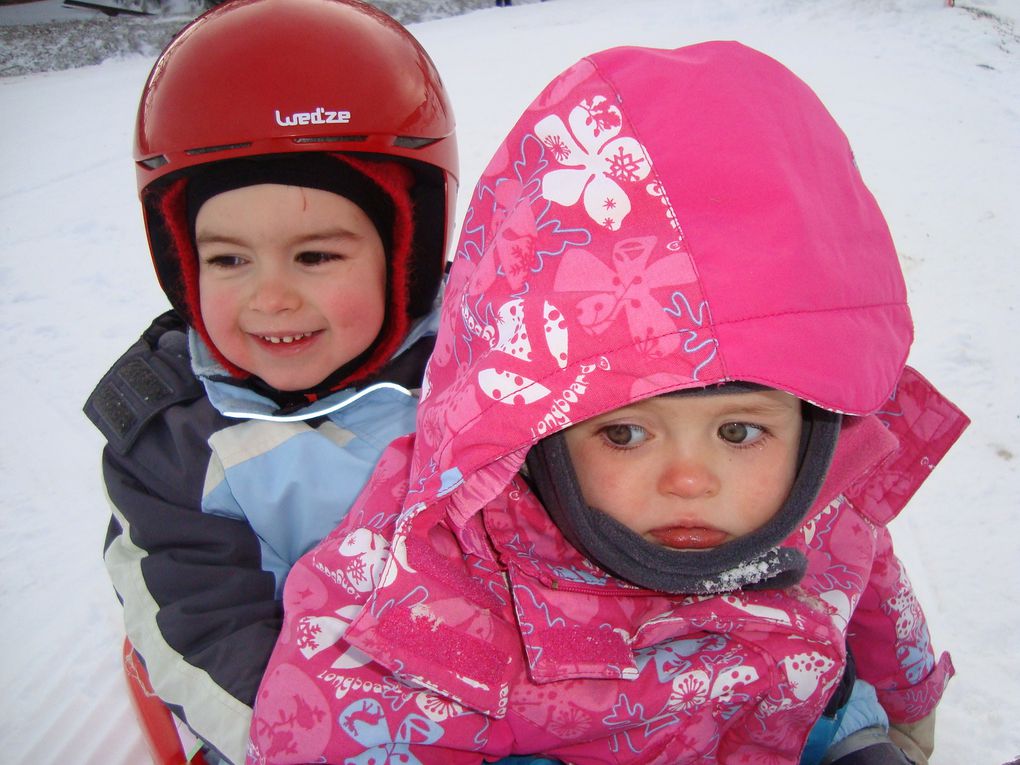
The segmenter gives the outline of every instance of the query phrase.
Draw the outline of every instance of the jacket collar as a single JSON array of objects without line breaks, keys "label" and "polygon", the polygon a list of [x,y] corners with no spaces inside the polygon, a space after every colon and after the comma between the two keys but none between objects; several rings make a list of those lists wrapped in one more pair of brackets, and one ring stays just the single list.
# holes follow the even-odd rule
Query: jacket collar
[{"label": "jacket collar", "polygon": [[279,404],[241,380],[232,377],[215,358],[196,331],[188,329],[188,340],[193,373],[202,381],[211,404],[224,416],[242,419],[259,419],[279,421],[302,421],[328,415],[351,404],[374,390],[390,389],[409,395],[420,386],[420,372],[425,360],[413,365],[413,373],[401,362],[415,354],[418,343],[435,334],[438,322],[438,312],[434,311],[415,323],[407,337],[391,360],[377,376],[363,385],[341,389],[293,412],[283,412]]}]

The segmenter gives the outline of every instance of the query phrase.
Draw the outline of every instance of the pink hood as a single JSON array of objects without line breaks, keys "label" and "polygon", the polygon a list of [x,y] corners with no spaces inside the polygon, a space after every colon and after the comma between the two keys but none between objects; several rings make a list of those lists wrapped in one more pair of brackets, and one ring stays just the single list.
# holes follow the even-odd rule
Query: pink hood
[{"label": "pink hood", "polygon": [[527,109],[495,155],[471,197],[446,294],[436,351],[426,372],[409,503],[428,502],[455,489],[453,515],[463,522],[510,479],[533,441],[574,423],[656,393],[736,379],[761,383],[850,415],[872,413],[887,399],[901,374],[913,333],[897,256],[882,214],[859,174],[845,136],[811,90],[775,60],[734,42],[712,42],[671,51],[619,47],[587,57],[554,80]]},{"label": "pink hood", "polygon": [[[775,61],[734,43],[710,43],[673,51],[617,49],[591,56],[553,81],[516,124],[474,191],[446,294],[436,350],[427,369],[416,434],[393,443],[344,522],[291,570],[285,594],[285,622],[256,703],[249,763],[417,761],[455,765],[537,750],[576,763],[795,762],[843,669],[848,634],[862,676],[875,686],[892,719],[910,722],[931,713],[952,670],[948,657],[936,662],[923,617],[884,529],[966,425],[966,418],[903,363],[912,334],[898,262],[882,217],[858,175],[844,137],[809,89]],[[809,562],[799,587],[684,598],[641,590],[606,575],[570,547],[517,472],[533,442],[571,424],[653,394],[732,379],[761,382],[843,412],[883,415],[847,418],[825,485],[805,523],[788,540]]]}]

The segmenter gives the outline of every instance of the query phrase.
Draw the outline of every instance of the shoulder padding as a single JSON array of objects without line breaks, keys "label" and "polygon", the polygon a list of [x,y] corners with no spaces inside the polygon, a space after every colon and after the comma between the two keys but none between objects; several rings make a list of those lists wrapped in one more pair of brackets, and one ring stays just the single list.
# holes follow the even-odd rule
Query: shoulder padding
[{"label": "shoulder padding", "polygon": [[156,318],[139,340],[129,348],[104,376],[87,400],[83,410],[92,423],[102,432],[115,452],[122,455],[126,453],[149,421],[156,415],[171,406],[195,400],[205,394],[203,385],[192,373],[187,340],[187,325],[173,310]]},{"label": "shoulder padding", "polygon": [[913,368],[906,367],[892,396],[874,416],[894,438],[896,446],[880,464],[862,476],[845,491],[846,498],[873,521],[883,525],[895,518],[968,426],[970,419]]}]

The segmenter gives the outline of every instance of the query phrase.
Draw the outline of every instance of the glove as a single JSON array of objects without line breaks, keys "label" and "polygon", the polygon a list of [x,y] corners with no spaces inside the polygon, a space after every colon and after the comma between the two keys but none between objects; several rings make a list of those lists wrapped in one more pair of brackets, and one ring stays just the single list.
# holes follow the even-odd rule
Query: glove
[{"label": "glove", "polygon": [[890,723],[889,739],[902,749],[907,756],[919,765],[928,765],[928,760],[934,749],[935,712],[933,710],[929,715],[913,723]]},{"label": "glove", "polygon": [[828,751],[822,761],[821,765],[927,765],[927,758],[917,761],[907,755],[898,745],[893,743],[883,727],[872,727],[859,730],[838,742]]}]

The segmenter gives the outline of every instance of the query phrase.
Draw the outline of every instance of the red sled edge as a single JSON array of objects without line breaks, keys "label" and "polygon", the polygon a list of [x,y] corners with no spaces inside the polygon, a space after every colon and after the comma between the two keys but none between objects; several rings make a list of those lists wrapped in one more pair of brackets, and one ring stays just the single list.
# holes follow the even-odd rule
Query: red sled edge
[{"label": "red sled edge", "polygon": [[154,765],[206,765],[206,760],[199,751],[188,761],[183,748],[175,719],[152,687],[146,670],[128,638],[124,639],[122,654],[124,671],[132,704]]}]

